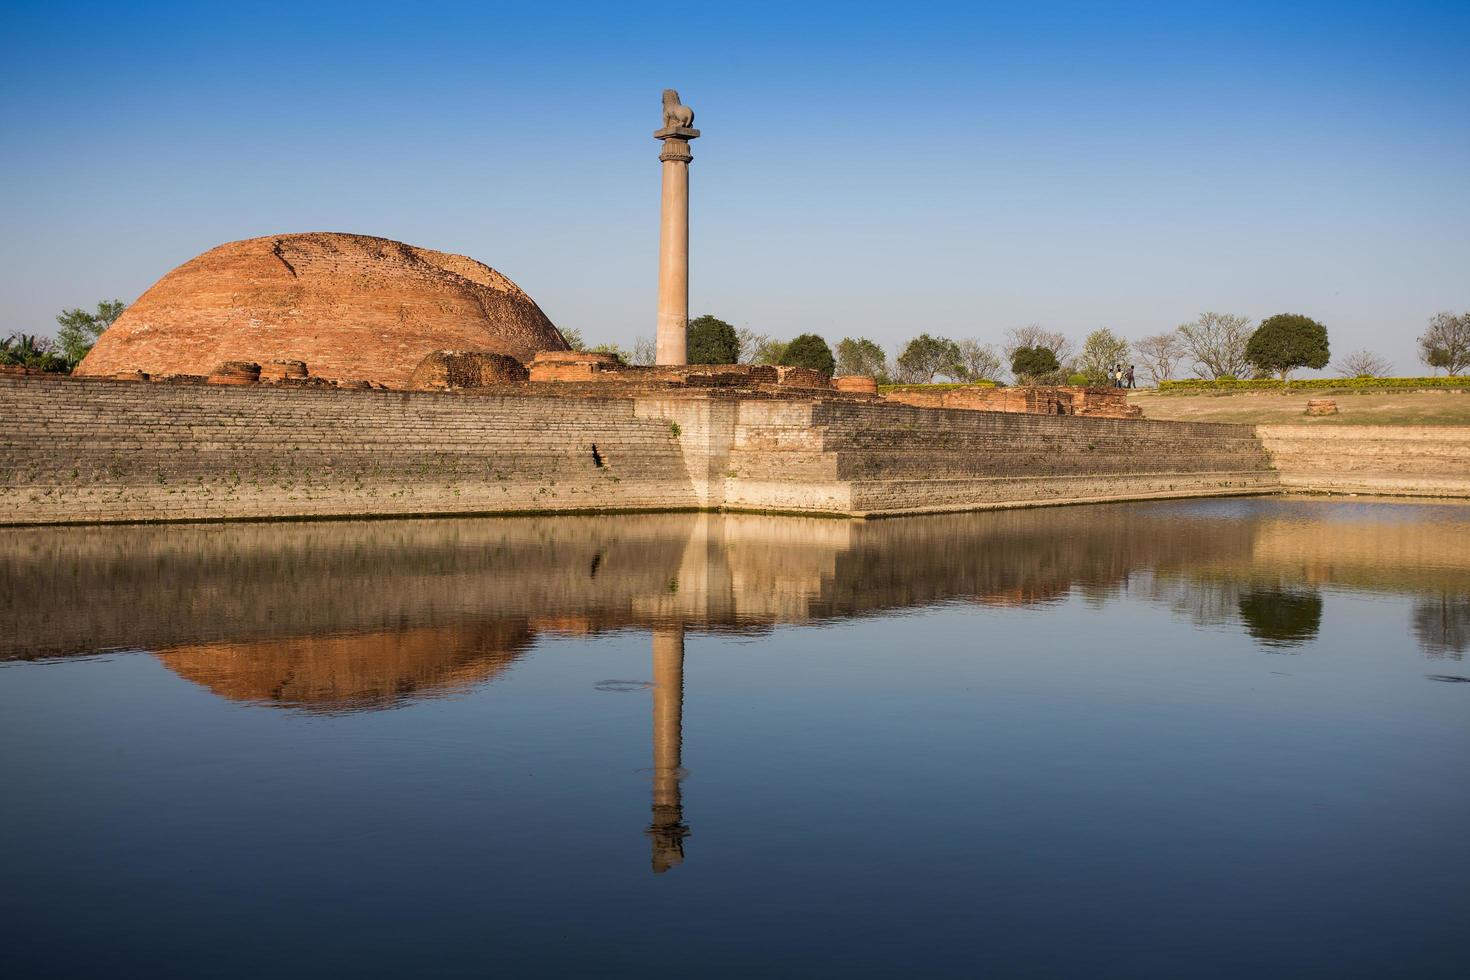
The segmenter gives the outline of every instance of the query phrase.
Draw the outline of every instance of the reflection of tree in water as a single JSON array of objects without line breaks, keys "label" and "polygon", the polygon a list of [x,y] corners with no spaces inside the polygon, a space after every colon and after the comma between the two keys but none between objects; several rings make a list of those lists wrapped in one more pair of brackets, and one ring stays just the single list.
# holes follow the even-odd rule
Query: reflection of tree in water
[{"label": "reflection of tree in water", "polygon": [[1174,574],[1164,575],[1149,571],[1134,577],[1129,584],[1129,592],[1166,606],[1176,615],[1186,618],[1195,626],[1217,626],[1232,622],[1237,617],[1241,587],[1239,582],[1228,578],[1187,578]]},{"label": "reflection of tree in water", "polygon": [[1315,638],[1320,628],[1322,605],[1321,594],[1314,590],[1263,588],[1246,592],[1240,596],[1238,606],[1241,619],[1248,633],[1265,647],[1286,648],[1301,645]]},{"label": "reflection of tree in water", "polygon": [[1445,591],[1437,595],[1422,596],[1416,600],[1411,614],[1412,628],[1422,650],[1430,657],[1459,660],[1470,647],[1470,594]]}]

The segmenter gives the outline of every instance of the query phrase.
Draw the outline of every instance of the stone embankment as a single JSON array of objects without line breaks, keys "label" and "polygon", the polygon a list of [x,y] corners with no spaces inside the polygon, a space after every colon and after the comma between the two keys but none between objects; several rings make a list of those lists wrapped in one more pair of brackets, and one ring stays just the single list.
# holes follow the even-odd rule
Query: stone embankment
[{"label": "stone embankment", "polygon": [[142,384],[118,381],[0,376],[0,523],[19,524],[617,510],[713,509],[794,511],[858,516],[1109,500],[1272,492],[1281,484],[1250,427],[926,409],[854,399],[724,393],[717,389],[599,397],[574,384],[565,394],[414,392],[304,387]]},{"label": "stone embankment", "polygon": [[1300,425],[1257,425],[1256,431],[1272,458],[1285,489],[1302,491],[1422,496],[1470,497],[1470,426],[1350,425],[1346,426]]}]

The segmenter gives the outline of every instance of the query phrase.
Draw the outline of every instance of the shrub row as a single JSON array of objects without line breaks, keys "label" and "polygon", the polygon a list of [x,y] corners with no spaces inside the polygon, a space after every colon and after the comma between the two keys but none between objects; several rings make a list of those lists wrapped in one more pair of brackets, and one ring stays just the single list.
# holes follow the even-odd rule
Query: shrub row
[{"label": "shrub row", "polygon": [[1157,389],[1162,393],[1185,394],[1203,392],[1330,390],[1365,392],[1384,390],[1470,388],[1470,375],[1409,378],[1324,378],[1296,380],[1284,383],[1278,379],[1220,379],[1216,380],[1194,379],[1160,382]]}]

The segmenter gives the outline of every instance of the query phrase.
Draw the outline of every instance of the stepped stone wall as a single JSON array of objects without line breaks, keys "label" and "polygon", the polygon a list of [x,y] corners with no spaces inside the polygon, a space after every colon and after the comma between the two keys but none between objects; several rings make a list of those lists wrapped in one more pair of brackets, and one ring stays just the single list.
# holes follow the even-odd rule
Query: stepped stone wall
[{"label": "stepped stone wall", "polygon": [[572,384],[564,394],[417,392],[274,386],[155,385],[108,380],[0,376],[0,524],[618,510],[749,509],[868,515],[1155,497],[1271,492],[1281,485],[1250,427],[925,409],[863,400],[690,390],[602,395]]},{"label": "stepped stone wall", "polygon": [[1426,496],[1470,497],[1470,426],[1418,426],[1318,425],[1262,425],[1255,429],[1287,488],[1308,491]]}]

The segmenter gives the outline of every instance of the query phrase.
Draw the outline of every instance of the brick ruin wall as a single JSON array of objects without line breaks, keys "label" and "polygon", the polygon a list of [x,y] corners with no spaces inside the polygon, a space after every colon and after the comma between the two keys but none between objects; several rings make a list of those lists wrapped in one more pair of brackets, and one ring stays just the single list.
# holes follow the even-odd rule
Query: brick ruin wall
[{"label": "brick ruin wall", "polygon": [[600,397],[575,384],[561,397],[547,395],[182,385],[0,375],[0,523],[247,519],[525,512],[719,508],[869,515],[1151,497],[1268,492],[1280,487],[1267,455],[1250,427],[925,409],[873,401],[682,392]]},{"label": "brick ruin wall", "polygon": [[1287,489],[1317,492],[1424,496],[1470,497],[1470,426],[1400,426],[1320,424],[1262,425],[1256,429]]},{"label": "brick ruin wall", "polygon": [[883,397],[889,401],[929,408],[946,408],[1048,415],[1070,415],[1104,418],[1139,418],[1143,414],[1140,407],[1128,404],[1126,390],[1115,388],[1092,388],[1073,386],[1038,386],[992,387],[975,386],[949,389],[939,388],[900,388],[886,392]]}]

